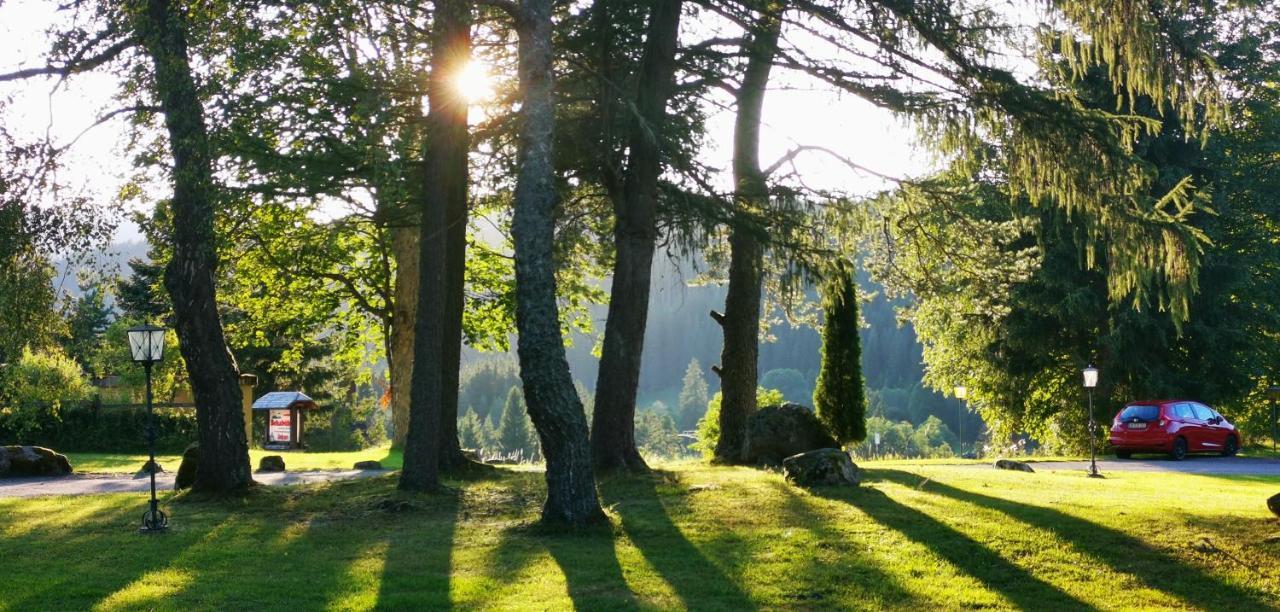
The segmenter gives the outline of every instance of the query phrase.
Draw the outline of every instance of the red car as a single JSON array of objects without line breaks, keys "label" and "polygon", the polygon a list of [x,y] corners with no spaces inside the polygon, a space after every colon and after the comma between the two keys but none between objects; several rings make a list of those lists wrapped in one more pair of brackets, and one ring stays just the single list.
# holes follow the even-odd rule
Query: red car
[{"label": "red car", "polygon": [[1196,452],[1212,452],[1227,456],[1233,455],[1239,450],[1240,438],[1237,429],[1220,414],[1203,403],[1187,400],[1133,401],[1116,415],[1110,433],[1110,442],[1118,458],[1127,459],[1135,452],[1166,452],[1176,461]]}]

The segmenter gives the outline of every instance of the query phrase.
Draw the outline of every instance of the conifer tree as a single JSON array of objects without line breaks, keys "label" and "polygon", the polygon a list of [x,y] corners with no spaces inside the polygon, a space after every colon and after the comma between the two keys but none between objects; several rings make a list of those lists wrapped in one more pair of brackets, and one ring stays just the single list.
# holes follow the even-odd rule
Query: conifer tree
[{"label": "conifer tree", "polygon": [[676,418],[676,425],[682,431],[694,428],[699,420],[705,412],[709,400],[708,387],[702,371],[700,362],[695,358],[690,361],[683,379],[682,387],[679,397]]},{"label": "conifer tree", "polygon": [[518,387],[512,387],[507,398],[498,427],[497,440],[502,452],[508,454],[520,452],[524,457],[532,457],[532,438],[523,396]]},{"label": "conifer tree", "polygon": [[830,278],[823,289],[823,301],[825,320],[822,333],[821,366],[813,399],[817,415],[835,438],[842,443],[860,442],[866,435],[864,385],[862,380],[859,329],[858,299],[852,266],[843,261],[836,264]]}]

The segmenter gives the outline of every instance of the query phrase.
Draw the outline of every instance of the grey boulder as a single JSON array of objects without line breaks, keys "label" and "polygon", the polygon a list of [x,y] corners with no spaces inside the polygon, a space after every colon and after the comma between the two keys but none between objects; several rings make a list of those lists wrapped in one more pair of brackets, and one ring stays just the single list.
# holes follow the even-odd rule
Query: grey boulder
[{"label": "grey boulder", "polygon": [[190,488],[195,482],[198,472],[198,465],[200,450],[198,443],[192,443],[183,453],[181,462],[175,478],[175,489],[180,490]]},{"label": "grey boulder", "polygon": [[263,456],[260,460],[258,470],[260,472],[284,472],[286,468],[285,462],[282,456],[278,455]]},{"label": "grey boulder", "polygon": [[1034,473],[1035,471],[1030,465],[1026,463],[1008,459],[1000,459],[995,462],[995,467],[999,469],[1017,471],[1021,471],[1030,473]]},{"label": "grey boulder", "polygon": [[47,448],[35,446],[6,446],[0,448],[0,477],[7,476],[61,476],[71,474],[72,468],[67,457]]},{"label": "grey boulder", "polygon": [[846,452],[833,448],[826,448],[789,456],[783,460],[782,467],[785,479],[795,485],[804,487],[821,486],[858,486],[860,482],[860,475],[857,467]]},{"label": "grey boulder", "polygon": [[794,455],[819,449],[836,447],[837,443],[810,409],[795,403],[785,403],[781,405],[762,408],[749,417],[746,459],[748,464],[776,466],[784,459]]}]

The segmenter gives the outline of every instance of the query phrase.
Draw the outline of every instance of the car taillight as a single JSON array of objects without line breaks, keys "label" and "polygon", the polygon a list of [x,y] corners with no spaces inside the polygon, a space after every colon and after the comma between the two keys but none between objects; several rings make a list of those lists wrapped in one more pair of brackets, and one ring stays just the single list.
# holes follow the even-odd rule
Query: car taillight
[{"label": "car taillight", "polygon": [[1160,418],[1157,423],[1159,427],[1163,428],[1167,425],[1169,421],[1168,420],[1164,418]]}]

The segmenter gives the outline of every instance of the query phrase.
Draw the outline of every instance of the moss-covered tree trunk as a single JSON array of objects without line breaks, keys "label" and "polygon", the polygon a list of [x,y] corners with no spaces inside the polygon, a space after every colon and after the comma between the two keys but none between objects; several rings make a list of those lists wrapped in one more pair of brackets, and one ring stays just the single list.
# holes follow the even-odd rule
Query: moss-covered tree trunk
[{"label": "moss-covered tree trunk", "polygon": [[253,484],[241,405],[238,368],[227,346],[217,308],[215,284],[217,261],[214,224],[215,200],[210,147],[202,105],[198,97],[188,55],[187,20],[182,8],[166,0],[148,0],[136,13],[137,38],[142,41],[154,69],[154,85],[163,111],[173,161],[170,241],[174,253],[165,270],[164,284],[171,298],[182,355],[185,360],[196,405],[201,450],[193,490],[220,494]]},{"label": "moss-covered tree trunk", "polygon": [[641,84],[635,103],[638,118],[631,131],[628,162],[621,201],[615,200],[615,235],[616,253],[610,300],[598,377],[591,435],[593,461],[598,470],[647,471],[647,466],[636,448],[634,420],[648,310],[652,263],[657,235],[657,188],[661,168],[661,144],[658,135],[673,85],[678,31],[682,0],[657,0],[652,7],[639,73]]},{"label": "moss-covered tree trunk", "polygon": [[605,520],[595,488],[586,418],[571,377],[561,333],[556,295],[555,262],[553,257],[554,213],[557,200],[552,152],[554,135],[553,64],[551,0],[523,0],[520,5],[519,75],[521,98],[518,173],[512,231],[514,240],[517,305],[518,354],[527,408],[539,436],[546,461],[547,496],[541,519],[547,523],[582,525]]},{"label": "moss-covered tree trunk", "polygon": [[780,35],[783,4],[771,1],[759,15],[744,46],[748,61],[736,98],[737,112],[735,120],[733,157],[735,214],[731,222],[729,280],[724,315],[715,317],[722,327],[724,337],[720,370],[722,397],[720,416],[720,436],[713,456],[718,462],[739,463],[745,460],[747,429],[747,419],[756,410],[756,396],[760,310],[761,306],[763,244],[760,238],[759,214],[768,204],[768,185],[759,160],[759,139],[763,102]]},{"label": "moss-covered tree trunk", "polygon": [[397,448],[403,448],[408,434],[414,343],[414,322],[416,317],[419,288],[419,231],[417,214],[401,220],[398,214],[396,224],[391,230],[392,250],[396,271],[392,309],[391,334],[388,344],[388,362],[391,396],[391,406],[393,429],[392,445]]}]

